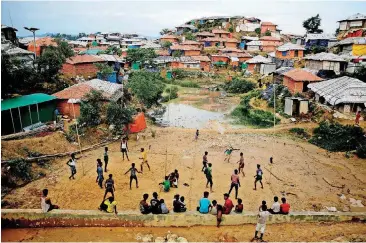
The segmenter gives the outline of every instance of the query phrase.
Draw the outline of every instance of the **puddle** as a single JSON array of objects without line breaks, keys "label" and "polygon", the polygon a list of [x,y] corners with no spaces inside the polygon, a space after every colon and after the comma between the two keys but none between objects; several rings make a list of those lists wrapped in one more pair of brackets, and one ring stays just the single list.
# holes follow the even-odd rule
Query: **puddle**
[{"label": "puddle", "polygon": [[164,126],[178,127],[189,128],[195,128],[199,129],[203,128],[207,128],[210,122],[214,121],[217,122],[225,122],[225,117],[224,113],[208,111],[207,110],[199,109],[189,105],[183,104],[170,103],[166,105],[165,113],[158,115],[154,115],[158,124]]}]

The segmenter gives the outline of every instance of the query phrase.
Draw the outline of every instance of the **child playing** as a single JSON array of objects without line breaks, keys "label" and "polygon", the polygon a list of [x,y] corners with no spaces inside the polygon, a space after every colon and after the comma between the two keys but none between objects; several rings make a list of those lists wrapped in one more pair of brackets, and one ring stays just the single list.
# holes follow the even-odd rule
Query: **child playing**
[{"label": "child playing", "polygon": [[240,160],[236,163],[239,163],[239,167],[238,169],[239,173],[242,172],[243,176],[245,176],[244,169],[244,164],[245,166],[244,161],[243,153],[241,151],[240,156]]},{"label": "child playing", "polygon": [[237,199],[238,203],[239,204],[235,206],[235,208],[234,212],[238,213],[242,213],[243,212],[243,208],[242,199],[238,198],[240,199]]},{"label": "child playing", "polygon": [[107,171],[107,167],[109,158],[108,153],[108,147],[105,147],[104,156],[105,170],[106,173]]},{"label": "child playing", "polygon": [[164,182],[158,184],[160,185],[164,186],[163,187],[164,192],[169,192],[170,188],[170,184],[169,177],[167,176],[165,176],[165,178]]},{"label": "child playing", "polygon": [[225,153],[225,156],[224,163],[226,160],[229,164],[230,162],[231,155],[234,150],[238,150],[240,149],[235,149],[231,146],[227,149],[226,149],[224,153]]},{"label": "child playing", "polygon": [[[141,165],[141,172],[143,172],[143,163],[144,165],[145,163],[150,171],[150,167],[147,159],[147,153],[149,152],[144,150],[146,149],[142,148],[141,149],[141,156],[142,157],[138,158],[142,160]],[[149,151],[150,153],[151,146],[150,144],[149,147]]]},{"label": "child playing", "polygon": [[269,212],[267,211],[267,207],[266,205],[262,205],[261,210],[258,215],[258,222],[256,228],[255,235],[253,240],[254,240],[258,239],[258,236],[257,235],[259,231],[261,232],[261,236],[260,236],[259,240],[262,241],[263,241],[263,237],[265,230],[266,226],[266,222],[269,216]]},{"label": "child playing", "polygon": [[223,208],[222,205],[217,205],[217,227],[219,227],[221,223],[222,219]]},{"label": "child playing", "polygon": [[195,139],[197,142],[199,135],[199,130],[197,128],[195,135]]},{"label": "child playing", "polygon": [[217,202],[218,201],[214,200],[212,201],[212,205],[210,213],[214,215],[217,215]]},{"label": "child playing", "polygon": [[100,187],[101,188],[103,189],[103,183],[102,185],[104,178],[103,174],[102,161],[101,163],[100,159],[97,160],[99,160],[98,162],[100,161],[97,166],[97,177],[96,181]]},{"label": "child playing", "polygon": [[129,172],[131,172],[130,177],[130,189],[131,191],[132,181],[133,180],[137,181],[136,182],[136,188],[138,188],[138,181],[137,177],[136,172],[139,173],[143,173],[139,171],[135,168],[135,163],[133,163],[132,162],[131,167],[127,172],[126,170],[125,175]]},{"label": "child playing", "polygon": [[257,167],[255,178],[254,186],[255,184],[254,190],[256,190],[256,185],[257,181],[259,181],[261,185],[262,190],[263,189],[263,185],[262,180],[263,172],[261,168],[260,169],[260,164],[257,164]]}]

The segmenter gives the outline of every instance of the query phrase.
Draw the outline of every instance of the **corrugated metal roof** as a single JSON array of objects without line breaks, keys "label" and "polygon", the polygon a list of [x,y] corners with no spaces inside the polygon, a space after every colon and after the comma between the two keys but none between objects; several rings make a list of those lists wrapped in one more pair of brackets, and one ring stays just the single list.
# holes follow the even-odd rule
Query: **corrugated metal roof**
[{"label": "corrugated metal roof", "polygon": [[196,36],[205,36],[214,37],[215,35],[214,34],[210,32],[204,31],[205,32],[200,32],[196,33]]},{"label": "corrugated metal roof", "polygon": [[199,61],[211,62],[209,61],[211,61],[209,57],[207,56],[192,56],[191,55],[192,59]]},{"label": "corrugated metal roof", "polygon": [[262,22],[261,25],[264,26],[277,26],[277,25],[271,22]]},{"label": "corrugated metal roof", "polygon": [[254,41],[258,41],[259,39],[259,37],[244,36],[242,36],[241,39]]},{"label": "corrugated metal roof", "polygon": [[212,33],[217,34],[228,34],[231,33],[222,29],[214,29],[213,28]]},{"label": "corrugated metal roof", "polygon": [[260,55],[258,55],[254,57],[253,58],[246,61],[246,63],[254,63],[252,64],[259,63],[272,63],[272,61]]},{"label": "corrugated metal roof", "polygon": [[295,68],[292,67],[282,67],[277,69],[273,72],[280,75],[285,73]]},{"label": "corrugated metal roof", "polygon": [[261,46],[262,44],[262,42],[260,41],[252,41],[246,44],[248,46]]},{"label": "corrugated metal roof", "polygon": [[38,104],[56,99],[56,97],[54,96],[41,93],[36,93],[29,95],[21,96],[14,98],[1,101],[1,111],[3,111],[16,108],[21,107]]},{"label": "corrugated metal roof", "polygon": [[270,36],[264,36],[260,37],[260,40],[263,41],[280,41],[281,39],[276,37]]},{"label": "corrugated metal roof", "polygon": [[77,55],[72,57],[71,57],[66,60],[66,63],[72,64],[85,63],[103,62],[104,60],[99,57],[98,57],[94,55]]},{"label": "corrugated metal roof", "polygon": [[173,45],[169,47],[172,50],[185,50],[183,51],[190,50],[202,50],[199,47],[191,45]]},{"label": "corrugated metal roof", "polygon": [[174,62],[191,63],[199,63],[199,61],[197,61],[191,57],[189,56],[176,57],[168,56],[160,56],[156,58],[155,57],[154,60],[156,63],[167,63]]},{"label": "corrugated metal roof", "polygon": [[302,46],[288,42],[289,43],[285,43],[285,44],[278,47],[277,50],[280,51],[298,50],[304,50],[306,49],[302,47]]},{"label": "corrugated metal roof", "polygon": [[347,38],[336,43],[335,45],[340,45],[357,44],[366,44],[366,37],[349,37],[351,38]]},{"label": "corrugated metal roof", "polygon": [[360,80],[346,76],[342,77],[308,85],[308,88],[314,92],[325,98],[326,101],[332,105],[335,105],[343,103],[366,103],[366,84]]},{"label": "corrugated metal roof", "polygon": [[159,38],[161,39],[178,39],[178,37],[174,35],[165,35],[161,37]]},{"label": "corrugated metal roof", "polygon": [[356,14],[350,16],[346,19],[340,20],[338,22],[346,21],[357,20],[361,20],[366,19],[366,15],[364,15],[360,13],[356,13]]},{"label": "corrugated metal roof", "polygon": [[306,42],[309,40],[326,40],[333,39],[337,38],[335,36],[331,34],[326,34],[322,33],[320,34],[306,34],[305,38]]},{"label": "corrugated metal roof", "polygon": [[323,53],[319,53],[312,55],[311,55],[304,57],[304,59],[309,60],[327,61],[345,62],[346,62],[345,59],[340,56],[337,55],[332,53],[328,53],[322,52]]}]

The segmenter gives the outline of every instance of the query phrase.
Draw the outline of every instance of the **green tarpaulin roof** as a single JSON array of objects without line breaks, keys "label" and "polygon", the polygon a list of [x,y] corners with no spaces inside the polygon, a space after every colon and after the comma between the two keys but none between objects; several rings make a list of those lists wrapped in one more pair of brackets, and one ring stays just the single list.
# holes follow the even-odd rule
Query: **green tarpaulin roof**
[{"label": "green tarpaulin roof", "polygon": [[34,93],[36,94],[27,95],[1,101],[1,111],[7,110],[20,107],[37,104],[44,102],[50,101],[56,99],[56,97],[54,96],[41,93]]}]

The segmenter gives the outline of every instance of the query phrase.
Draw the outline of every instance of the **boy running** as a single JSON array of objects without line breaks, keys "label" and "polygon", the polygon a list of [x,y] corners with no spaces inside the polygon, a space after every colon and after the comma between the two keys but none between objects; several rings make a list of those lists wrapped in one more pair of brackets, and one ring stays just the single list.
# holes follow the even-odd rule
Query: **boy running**
[{"label": "boy running", "polygon": [[142,157],[138,158],[142,160],[141,165],[141,172],[143,172],[143,164],[146,164],[149,169],[150,172],[150,167],[148,163],[147,156],[147,152],[150,152],[151,146],[150,144],[149,146],[149,151],[145,151],[145,149],[143,148],[141,148],[141,156]]},{"label": "boy running", "polygon": [[133,163],[132,162],[131,167],[127,172],[126,170],[125,175],[129,172],[131,172],[130,177],[130,189],[131,191],[132,180],[135,180],[136,182],[136,188],[138,188],[138,181],[137,177],[136,172],[138,173],[142,173],[143,172],[139,172],[135,167],[135,163]]},{"label": "boy running", "polygon": [[242,172],[243,176],[245,176],[244,169],[245,164],[244,163],[244,159],[242,151],[240,154],[240,160],[236,163],[239,163],[239,167],[238,169],[239,173]]},{"label": "boy running", "polygon": [[255,177],[254,187],[255,185],[254,190],[256,190],[256,185],[257,181],[259,181],[261,185],[262,190],[263,189],[263,185],[262,180],[263,172],[261,168],[260,169],[260,164],[257,164],[256,176],[255,174],[254,178]]},{"label": "boy running", "polygon": [[227,149],[226,149],[224,153],[225,153],[225,156],[224,163],[226,160],[229,164],[230,162],[231,155],[234,150],[241,150],[239,149],[235,149],[231,146]]},{"label": "boy running", "polygon": [[109,178],[106,180],[105,184],[105,188],[106,188],[103,200],[105,200],[107,193],[109,192],[111,193],[113,198],[114,198],[114,193],[115,189],[114,184],[114,180],[112,179],[113,175],[111,174],[109,174]]}]

